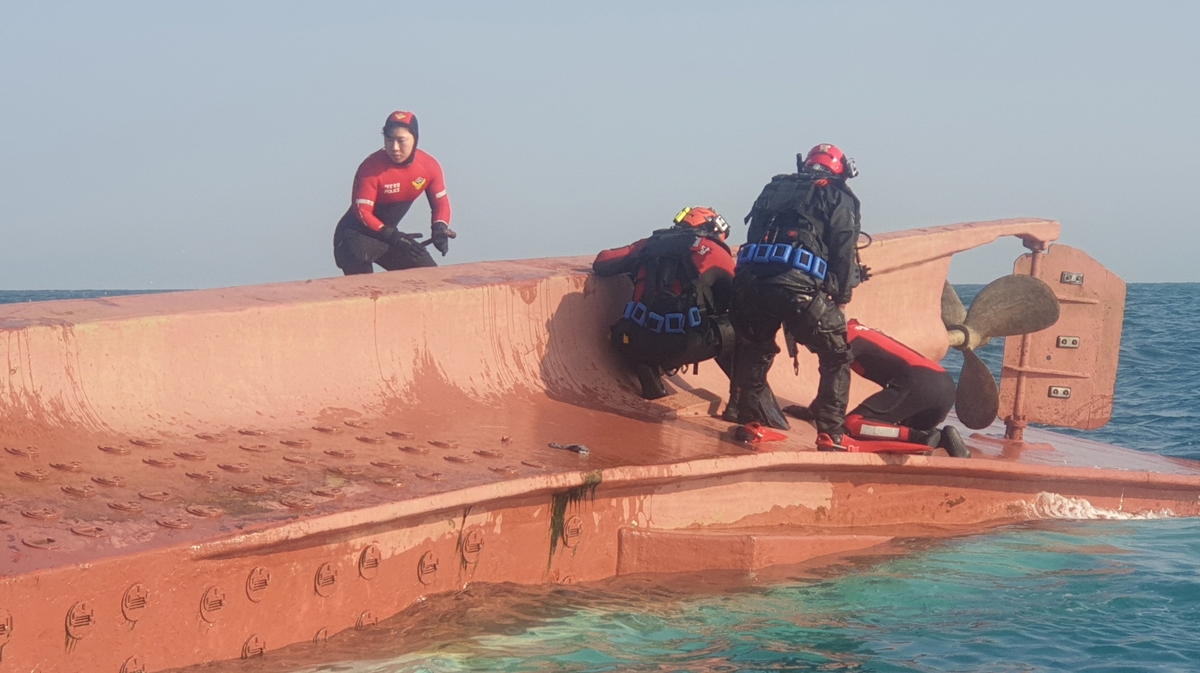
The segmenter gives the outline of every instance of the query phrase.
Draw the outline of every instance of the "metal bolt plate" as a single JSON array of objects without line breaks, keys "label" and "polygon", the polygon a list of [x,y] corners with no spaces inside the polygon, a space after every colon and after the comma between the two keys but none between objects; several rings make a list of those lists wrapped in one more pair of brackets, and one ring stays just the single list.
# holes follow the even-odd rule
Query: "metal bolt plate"
[{"label": "metal bolt plate", "polygon": [[445,449],[455,449],[459,446],[457,442],[453,441],[429,440],[427,443],[435,447]]},{"label": "metal bolt plate", "polygon": [[308,456],[296,454],[283,455],[283,460],[290,463],[303,465],[311,463],[312,459]]},{"label": "metal bolt plate", "polygon": [[395,470],[401,469],[405,466],[403,462],[394,460],[378,460],[370,462],[372,465],[381,468]]},{"label": "metal bolt plate", "polygon": [[81,498],[89,498],[95,495],[96,490],[94,486],[90,485],[65,485],[60,487],[61,491],[69,495]]},{"label": "metal bolt plate", "polygon": [[467,531],[463,539],[461,552],[463,560],[469,564],[477,563],[481,554],[484,544],[484,535],[482,530],[478,528],[473,528]]},{"label": "metal bolt plate", "polygon": [[473,452],[477,455],[484,458],[495,459],[503,458],[503,453],[493,450],[487,449],[484,449]]},{"label": "metal bolt plate", "polygon": [[1060,283],[1064,284],[1079,285],[1084,285],[1084,274],[1064,271],[1060,277]]},{"label": "metal bolt plate", "polygon": [[162,468],[173,468],[176,466],[176,462],[170,458],[165,458],[161,459],[157,458],[145,458],[142,462],[153,467]]},{"label": "metal bolt plate", "polygon": [[356,625],[356,629],[364,629],[374,625],[378,622],[376,618],[369,610],[361,613],[357,620]]},{"label": "metal bolt plate", "polygon": [[178,451],[173,454],[183,460],[197,462],[206,460],[207,456],[203,451]]},{"label": "metal bolt plate", "polygon": [[299,438],[295,439],[288,439],[280,440],[280,443],[286,446],[298,448],[310,447],[312,443],[310,440]]},{"label": "metal bolt plate", "polygon": [[48,537],[32,537],[28,538],[23,538],[22,543],[29,547],[46,550],[53,550],[58,549],[59,545],[56,539]]},{"label": "metal bolt plate", "polygon": [[108,536],[107,530],[101,527],[92,525],[94,526],[75,526],[70,529],[72,533],[85,537],[96,538]]},{"label": "metal bolt plate", "polygon": [[224,442],[227,438],[223,434],[215,433],[198,433],[194,436],[202,440],[212,442]]},{"label": "metal bolt plate", "polygon": [[248,473],[251,468],[250,464],[243,462],[237,463],[219,463],[218,466],[220,469],[234,473]]},{"label": "metal bolt plate", "polygon": [[238,492],[249,495],[263,495],[269,492],[270,490],[267,486],[257,483],[250,483],[248,484],[241,484],[233,486],[232,489]]},{"label": "metal bolt plate", "polygon": [[374,543],[366,547],[361,553],[359,559],[358,568],[360,576],[369,580],[375,578],[382,560],[382,553],[380,547]]},{"label": "metal bolt plate", "polygon": [[393,488],[403,487],[403,483],[402,479],[398,477],[382,477],[374,479],[374,483],[377,485]]},{"label": "metal bolt plate", "polygon": [[520,462],[526,466],[535,468],[540,469],[546,469],[546,464],[539,461],[533,460],[524,460]]},{"label": "metal bolt plate", "polygon": [[162,446],[164,442],[160,439],[154,438],[133,438],[128,441],[137,446],[148,448],[158,448]]},{"label": "metal bolt plate", "polygon": [[337,570],[331,563],[324,563],[318,569],[314,578],[314,589],[317,594],[323,597],[327,597],[333,594],[337,588],[337,581],[338,577]]},{"label": "metal bolt plate", "polygon": [[266,651],[266,644],[264,640],[257,635],[252,635],[244,644],[242,650],[242,658],[246,659],[263,656]]},{"label": "metal bolt plate", "polygon": [[266,453],[271,451],[271,448],[265,444],[255,444],[251,445],[247,444],[248,445],[240,445],[239,448],[245,451],[253,453]]},{"label": "metal bolt plate", "polygon": [[299,482],[295,477],[289,474],[270,474],[263,477],[264,480],[270,483],[285,485],[294,485]]},{"label": "metal bolt plate", "polygon": [[133,622],[137,622],[144,613],[148,605],[149,591],[145,586],[139,583],[135,583],[128,588],[122,597],[121,606],[122,613],[126,620]]},{"label": "metal bolt plate", "polygon": [[1078,349],[1080,346],[1080,337],[1074,336],[1057,336],[1057,347],[1065,349]]},{"label": "metal bolt plate", "polygon": [[563,539],[564,545],[570,548],[574,548],[579,544],[583,531],[583,523],[581,518],[577,516],[572,516],[565,522]]},{"label": "metal bolt plate", "polygon": [[42,507],[22,510],[21,514],[27,518],[46,521],[51,521],[59,519],[60,513],[56,510],[50,507]]},{"label": "metal bolt plate", "polygon": [[389,431],[385,434],[396,439],[414,439],[416,434],[411,432],[397,431]]},{"label": "metal bolt plate", "polygon": [[170,499],[171,495],[168,491],[147,491],[145,492],[140,492],[139,495],[142,498],[147,500],[161,502]]},{"label": "metal bolt plate", "polygon": [[114,455],[122,456],[131,454],[131,450],[127,447],[122,446],[100,445],[97,448],[101,451]]},{"label": "metal bolt plate", "polygon": [[515,477],[519,475],[519,471],[515,467],[509,466],[496,466],[488,468],[491,471],[505,477]]},{"label": "metal bolt plate", "polygon": [[422,584],[427,585],[431,584],[435,580],[438,571],[439,561],[437,555],[431,551],[423,554],[419,560],[417,568],[417,575],[418,579]]},{"label": "metal bolt plate", "polygon": [[1071,396],[1071,387],[1055,386],[1050,386],[1048,394],[1050,398],[1059,399],[1069,399]]},{"label": "metal bolt plate", "polygon": [[5,451],[15,456],[28,458],[32,458],[38,456],[39,450],[35,447],[29,446],[27,447],[6,447]]},{"label": "metal bolt plate", "polygon": [[336,458],[349,459],[353,459],[356,455],[354,451],[348,450],[333,449],[324,451],[325,454]]},{"label": "metal bolt plate", "polygon": [[364,443],[377,445],[385,443],[387,441],[382,438],[370,436],[357,436],[356,440]]},{"label": "metal bolt plate", "polygon": [[443,475],[438,472],[429,472],[427,473],[416,473],[416,476],[421,479],[431,481],[440,481],[443,479]]},{"label": "metal bolt plate", "polygon": [[405,445],[397,448],[402,451],[413,454],[420,455],[426,455],[429,453],[429,449],[422,447],[418,447]]},{"label": "metal bolt plate", "polygon": [[257,603],[261,601],[271,581],[271,573],[265,568],[260,566],[252,569],[247,578],[246,583],[246,593],[248,598],[253,602]]},{"label": "metal bolt plate", "polygon": [[161,526],[169,529],[182,530],[190,529],[193,525],[188,521],[179,517],[164,517],[156,520],[156,523]]},{"label": "metal bolt plate", "polygon": [[197,481],[208,482],[215,482],[218,478],[217,472],[211,471],[191,471],[186,473],[186,476]]},{"label": "metal bolt plate", "polygon": [[41,469],[34,469],[30,470],[20,470],[15,472],[16,476],[23,480],[30,481],[43,481],[50,476],[48,471]]},{"label": "metal bolt plate", "polygon": [[89,603],[81,601],[72,606],[69,610],[66,617],[66,631],[68,636],[75,640],[80,640],[88,635],[95,622],[95,617],[94,610]]},{"label": "metal bolt plate", "polygon": [[326,498],[331,498],[335,499],[344,497],[345,494],[343,489],[334,487],[324,487],[312,489],[311,493],[318,496]]},{"label": "metal bolt plate", "polygon": [[226,593],[219,587],[214,586],[206,590],[201,599],[200,606],[200,615],[207,623],[215,623],[216,613],[222,610],[226,604]]},{"label": "metal bolt plate", "polygon": [[292,509],[305,511],[314,509],[316,506],[316,502],[310,498],[291,496],[280,500],[281,504]]},{"label": "metal bolt plate", "polygon": [[257,429],[239,429],[238,432],[240,435],[247,436],[254,436],[252,437],[264,436],[267,434],[265,431]]},{"label": "metal bolt plate", "polygon": [[357,476],[362,475],[364,471],[362,467],[353,465],[347,465],[345,466],[340,466],[330,467],[328,471],[333,474],[346,477]]},{"label": "metal bolt plate", "polygon": [[79,472],[81,468],[81,463],[78,461],[65,462],[67,463],[57,462],[50,463],[51,467],[57,470],[67,472]]},{"label": "metal bolt plate", "polygon": [[360,420],[347,420],[343,422],[346,426],[360,429],[369,427],[370,424],[366,421]]},{"label": "metal bolt plate", "polygon": [[195,516],[205,518],[218,518],[224,515],[225,511],[220,508],[213,506],[195,504],[187,506],[186,510],[187,512]]},{"label": "metal bolt plate", "polygon": [[448,455],[443,457],[446,461],[454,463],[464,464],[473,462],[474,458],[468,455]]},{"label": "metal bolt plate", "polygon": [[334,427],[318,425],[315,425],[311,428],[316,431],[327,434],[333,434],[339,432],[339,429]]},{"label": "metal bolt plate", "polygon": [[139,503],[135,501],[113,501],[108,504],[109,507],[117,511],[128,513],[139,513],[143,511],[143,506]]},{"label": "metal bolt plate", "polygon": [[125,485],[125,481],[124,477],[118,476],[105,477],[101,476],[96,476],[91,478],[93,482],[103,486],[114,487],[122,487]]}]

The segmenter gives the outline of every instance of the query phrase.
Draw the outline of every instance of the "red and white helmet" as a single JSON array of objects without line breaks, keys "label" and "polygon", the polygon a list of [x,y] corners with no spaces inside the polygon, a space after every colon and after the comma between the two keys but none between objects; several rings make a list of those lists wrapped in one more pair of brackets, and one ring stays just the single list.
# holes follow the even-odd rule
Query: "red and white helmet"
[{"label": "red and white helmet", "polygon": [[705,207],[686,207],[677,214],[673,221],[676,227],[685,228],[704,228],[720,236],[723,241],[728,235],[731,228],[721,215],[711,208]]},{"label": "red and white helmet", "polygon": [[844,152],[834,145],[826,143],[822,143],[813,147],[807,155],[803,165],[808,168],[819,167],[832,174],[846,178],[853,178],[859,173],[852,159],[845,156]]}]

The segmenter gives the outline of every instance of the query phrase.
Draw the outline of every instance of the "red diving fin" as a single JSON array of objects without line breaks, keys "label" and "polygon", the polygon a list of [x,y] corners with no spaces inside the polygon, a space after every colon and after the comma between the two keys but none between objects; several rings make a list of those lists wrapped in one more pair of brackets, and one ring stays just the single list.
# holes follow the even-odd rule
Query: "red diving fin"
[{"label": "red diving fin", "polygon": [[739,441],[750,443],[755,443],[775,441],[783,441],[787,439],[787,435],[757,422],[753,422],[738,426],[734,430],[734,437]]}]

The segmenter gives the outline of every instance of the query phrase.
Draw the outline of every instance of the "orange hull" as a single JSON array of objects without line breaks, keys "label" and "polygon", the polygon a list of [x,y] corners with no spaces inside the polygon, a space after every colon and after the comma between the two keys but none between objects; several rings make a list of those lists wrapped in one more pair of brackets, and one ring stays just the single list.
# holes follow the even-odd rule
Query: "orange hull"
[{"label": "orange hull", "polygon": [[[646,403],[605,346],[606,326],[624,303],[626,287],[588,276],[586,258],[497,262],[244,288],[0,307],[8,370],[0,383],[0,533],[6,543],[0,570],[0,665],[15,670],[157,670],[247,656],[373,624],[425,596],[479,581],[537,583],[592,581],[624,573],[761,568],[871,548],[896,536],[941,535],[1031,518],[1087,516],[1194,516],[1200,511],[1200,465],[1028,430],[1028,445],[972,436],[975,459],[816,453],[812,428],[797,423],[788,440],[754,452],[730,440],[727,426],[714,417],[728,384],[714,365],[671,380],[679,394]],[[850,313],[939,359],[948,349],[937,302],[953,254],[1010,234],[1048,243],[1058,236],[1058,224],[1042,220],[1010,220],[880,235],[864,255],[876,278],[858,290]],[[815,391],[815,359],[795,378],[789,365],[774,368],[771,383],[780,398],[803,402]],[[550,442],[587,444],[587,456],[547,447]],[[855,381],[856,400],[872,392],[868,383]]]}]

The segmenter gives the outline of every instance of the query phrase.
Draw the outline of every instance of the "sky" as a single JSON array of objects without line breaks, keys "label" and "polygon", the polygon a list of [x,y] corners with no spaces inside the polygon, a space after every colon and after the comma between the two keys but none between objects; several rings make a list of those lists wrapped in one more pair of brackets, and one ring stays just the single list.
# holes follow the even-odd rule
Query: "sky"
[{"label": "sky", "polygon": [[[459,237],[441,263],[596,253],[643,237],[687,205],[712,205],[734,225],[733,241],[744,241],[742,217],[771,175],[794,171],[794,155],[820,142],[835,142],[854,158],[862,174],[850,183],[863,202],[863,229],[872,232],[1022,216],[1056,219],[1063,224],[1062,242],[1083,249],[1130,282],[1200,281],[1200,198],[1200,3],[1060,2],[371,2],[33,3],[0,0],[0,290],[204,288],[334,276],[331,233],[348,206],[354,170],[380,143],[379,129],[390,110],[414,110],[420,121],[420,146],[443,164]],[[1010,239],[955,257],[950,280],[982,283],[1009,272],[1021,245]],[[421,200],[400,225],[403,231],[428,232],[429,210]]]}]

